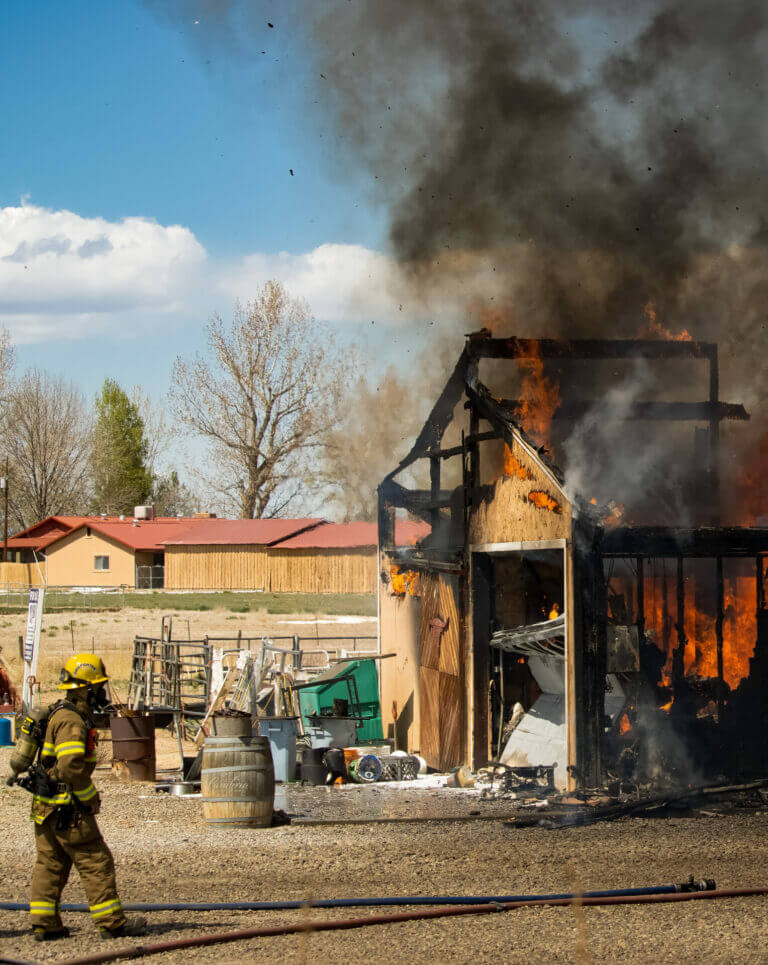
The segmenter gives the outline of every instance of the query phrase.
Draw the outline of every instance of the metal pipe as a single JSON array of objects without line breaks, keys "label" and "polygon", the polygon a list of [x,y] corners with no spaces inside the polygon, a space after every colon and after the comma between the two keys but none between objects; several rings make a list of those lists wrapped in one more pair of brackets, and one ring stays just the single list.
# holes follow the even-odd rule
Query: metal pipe
[{"label": "metal pipe", "polygon": [[98,965],[124,958],[138,958],[169,951],[264,937],[313,932],[343,930],[382,924],[509,911],[539,904],[554,906],[591,906],[654,903],[763,895],[768,894],[768,887],[725,890],[642,895],[593,897],[579,896],[562,899],[527,900],[502,903],[498,902],[388,914],[336,920],[303,920],[287,924],[224,932],[160,943],[126,947],[109,952],[59,960],[57,965]]},{"label": "metal pipe", "polygon": [[[127,911],[185,911],[189,910],[206,911],[231,910],[268,911],[293,910],[307,907],[326,908],[440,905],[459,905],[489,903],[504,903],[516,901],[567,899],[575,897],[574,892],[531,895],[461,896],[401,896],[363,897],[324,899],[309,902],[300,900],[220,902],[170,902],[166,903],[122,902],[123,909]],[[714,881],[704,879],[695,882],[691,880],[685,883],[623,889],[597,890],[583,893],[587,897],[599,897],[678,893],[687,890],[714,890]],[[0,911],[28,911],[30,905],[26,902],[0,901]],[[85,903],[65,903],[61,905],[61,911],[78,912],[89,912],[89,906]]]}]

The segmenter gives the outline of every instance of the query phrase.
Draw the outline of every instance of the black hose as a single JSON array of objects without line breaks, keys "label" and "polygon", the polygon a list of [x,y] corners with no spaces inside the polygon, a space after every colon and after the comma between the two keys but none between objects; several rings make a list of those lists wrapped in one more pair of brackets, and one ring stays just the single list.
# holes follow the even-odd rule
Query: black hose
[{"label": "black hose", "polygon": [[[467,905],[524,901],[564,900],[579,897],[573,893],[556,893],[533,895],[459,896],[412,896],[323,899],[308,902],[301,900],[214,902],[167,902],[163,903],[123,902],[123,909],[127,911],[276,911],[300,909],[308,906],[327,909],[351,907],[391,907],[437,905]],[[605,897],[678,893],[685,891],[713,890],[716,883],[712,880],[695,881],[691,878],[687,883],[626,889],[604,890],[585,892],[582,897],[600,898]],[[0,910],[11,911],[29,911],[28,902],[0,901]],[[78,912],[89,912],[89,906],[84,903],[66,903],[61,905],[61,911]]]}]

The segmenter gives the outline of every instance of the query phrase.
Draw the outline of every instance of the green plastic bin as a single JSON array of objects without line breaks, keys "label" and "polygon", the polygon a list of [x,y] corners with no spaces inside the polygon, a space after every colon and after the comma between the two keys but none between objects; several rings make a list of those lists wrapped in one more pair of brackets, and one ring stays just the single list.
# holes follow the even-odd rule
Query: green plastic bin
[{"label": "green plastic bin", "polygon": [[301,711],[305,728],[311,727],[308,716],[331,713],[334,698],[350,700],[350,689],[346,680],[337,679],[352,674],[356,685],[359,704],[350,703],[349,714],[363,719],[363,724],[357,733],[358,742],[383,740],[383,729],[378,687],[376,660],[362,658],[342,661],[316,677],[311,685],[303,685],[300,691]]}]

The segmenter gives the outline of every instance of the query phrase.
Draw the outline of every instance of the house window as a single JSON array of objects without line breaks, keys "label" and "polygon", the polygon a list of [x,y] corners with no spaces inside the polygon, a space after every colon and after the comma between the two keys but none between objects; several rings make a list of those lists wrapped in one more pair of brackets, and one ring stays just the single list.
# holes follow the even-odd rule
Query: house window
[{"label": "house window", "polygon": [[108,555],[96,555],[94,558],[94,569],[98,571],[108,571],[110,559]]}]

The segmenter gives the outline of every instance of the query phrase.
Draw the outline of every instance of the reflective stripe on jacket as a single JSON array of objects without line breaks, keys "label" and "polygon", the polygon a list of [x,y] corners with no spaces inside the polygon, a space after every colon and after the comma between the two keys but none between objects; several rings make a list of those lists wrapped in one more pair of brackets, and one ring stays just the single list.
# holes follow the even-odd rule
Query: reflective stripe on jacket
[{"label": "reflective stripe on jacket", "polygon": [[64,786],[57,789],[56,793],[50,796],[34,795],[32,805],[32,819],[41,824],[56,808],[72,804],[75,800],[87,804],[96,798],[98,793],[90,778],[96,764],[96,733],[87,708],[78,706],[78,710],[65,706],[60,707],[52,712],[48,721],[41,757],[42,763],[52,781]]}]

